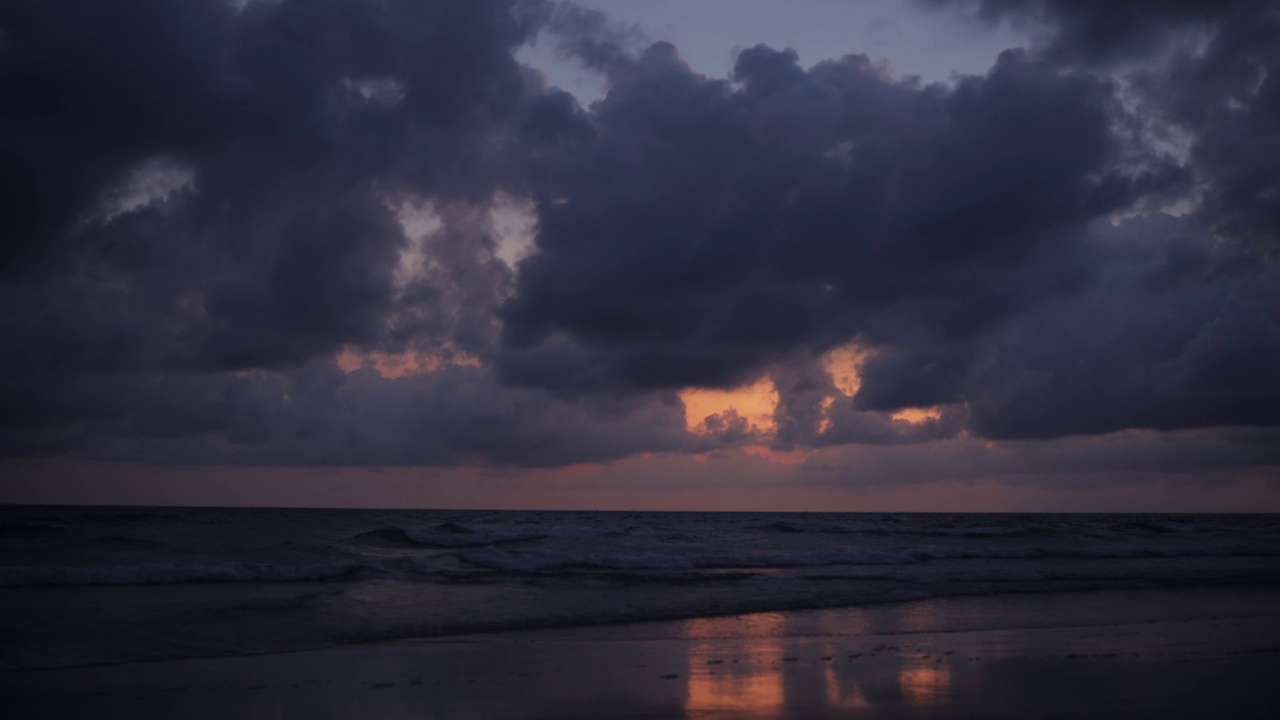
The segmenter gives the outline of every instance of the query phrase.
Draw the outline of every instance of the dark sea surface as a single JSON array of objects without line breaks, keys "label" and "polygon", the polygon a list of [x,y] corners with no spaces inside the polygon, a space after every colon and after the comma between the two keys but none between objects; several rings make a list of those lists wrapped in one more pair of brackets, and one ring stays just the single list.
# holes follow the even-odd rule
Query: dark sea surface
[{"label": "dark sea surface", "polygon": [[1212,586],[1280,586],[1280,517],[1272,515],[862,514],[455,511],[0,507],[0,669],[35,668],[284,651],[381,640],[539,627],[593,625],[982,594]]}]

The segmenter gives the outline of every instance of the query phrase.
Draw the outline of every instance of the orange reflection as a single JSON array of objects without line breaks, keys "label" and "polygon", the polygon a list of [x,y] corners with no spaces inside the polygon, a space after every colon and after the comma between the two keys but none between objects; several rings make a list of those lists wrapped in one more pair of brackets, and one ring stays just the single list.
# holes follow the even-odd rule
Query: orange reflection
[{"label": "orange reflection", "polygon": [[944,664],[922,665],[910,668],[904,668],[899,675],[899,685],[903,696],[910,704],[934,704],[945,702],[949,694],[951,683],[950,668]]},{"label": "orange reflection", "polygon": [[684,390],[679,394],[686,408],[686,427],[693,432],[706,432],[706,418],[732,409],[762,432],[772,432],[775,428],[773,416],[779,397],[771,379],[765,377],[751,384],[730,390],[701,389],[693,388]]},{"label": "orange reflection", "polygon": [[781,709],[785,701],[781,671],[776,667],[764,672],[754,672],[744,675],[737,674],[736,669],[724,671],[714,675],[707,674],[691,675],[685,709],[690,712],[708,711],[727,712],[758,712]]},{"label": "orange reflection", "polygon": [[842,688],[836,675],[835,668],[829,665],[824,669],[827,705],[832,708],[845,709],[868,709],[871,705],[863,693],[861,686],[857,682],[848,688]]},{"label": "orange reflection", "polygon": [[[785,618],[777,613],[742,616],[740,620],[749,623],[745,633],[751,636],[716,642],[700,642],[691,644],[689,652],[690,669],[686,705],[687,712],[756,713],[782,710],[785,697],[781,668],[782,648],[778,640]],[[692,638],[716,638],[722,621],[713,619],[692,619],[684,623],[685,636]],[[734,627],[735,635],[744,628]]]}]

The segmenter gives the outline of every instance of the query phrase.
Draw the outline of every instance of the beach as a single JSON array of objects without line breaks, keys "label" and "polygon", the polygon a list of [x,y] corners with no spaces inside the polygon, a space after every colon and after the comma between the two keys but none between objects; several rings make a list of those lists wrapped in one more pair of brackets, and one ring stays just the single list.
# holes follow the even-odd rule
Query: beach
[{"label": "beach", "polygon": [[354,718],[533,718],[1140,717],[1273,717],[1280,708],[1280,693],[1274,680],[1280,664],[1280,594],[1273,588],[1235,587],[993,595],[878,604],[857,608],[761,613],[677,621],[542,629],[363,644],[302,652],[1,672],[0,687],[11,717]]},{"label": "beach", "polygon": [[648,2],[600,0],[0,0],[0,685],[0,720],[326,720],[996,718],[1280,719],[1280,1],[862,0]]},{"label": "beach", "polygon": [[501,718],[1160,717],[1273,717],[1278,708],[1274,678],[1280,670],[1280,525],[1267,515],[1124,515],[558,512],[16,507],[0,509],[0,690],[7,718]]}]

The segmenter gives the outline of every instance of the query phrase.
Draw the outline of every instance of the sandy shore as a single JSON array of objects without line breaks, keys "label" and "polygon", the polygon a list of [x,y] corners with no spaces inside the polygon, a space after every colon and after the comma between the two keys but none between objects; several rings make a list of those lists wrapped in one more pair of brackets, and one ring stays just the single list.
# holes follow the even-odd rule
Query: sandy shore
[{"label": "sandy shore", "polygon": [[983,597],[928,601],[854,609],[761,614],[615,627],[543,630],[376,644],[288,654],[0,673],[0,693],[6,700],[6,717],[239,718],[521,718],[1150,717],[1280,717],[1280,592],[1268,589],[1208,589]]}]

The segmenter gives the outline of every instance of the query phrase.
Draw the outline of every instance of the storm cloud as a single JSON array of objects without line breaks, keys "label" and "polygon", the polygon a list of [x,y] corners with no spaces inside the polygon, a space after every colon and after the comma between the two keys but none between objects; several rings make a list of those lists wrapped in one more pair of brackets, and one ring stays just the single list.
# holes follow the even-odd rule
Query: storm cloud
[{"label": "storm cloud", "polygon": [[[690,71],[672,47],[658,43],[613,74],[610,93],[591,108],[595,135],[562,160],[559,183],[540,202],[539,254],[522,264],[516,294],[502,309],[508,351],[499,361],[508,380],[581,391],[736,385],[767,372],[779,387],[779,444],[867,441],[872,416],[847,415],[936,405],[969,415],[968,432],[991,438],[1050,437],[1126,429],[1276,424],[1280,360],[1277,332],[1276,207],[1274,80],[1274,5],[1197,6],[1147,13],[1105,5],[981,4],[983,15],[1033,13],[1055,31],[1036,49],[1006,51],[986,75],[963,77],[948,85],[927,85],[858,54],[804,68],[794,53],[760,46],[741,52],[730,80],[708,79]],[[870,351],[856,395],[846,397],[813,369],[821,353],[851,341]],[[1099,38],[1079,28],[1139,16],[1153,24],[1149,31]],[[1153,57],[1152,36],[1197,31],[1202,47]],[[1124,73],[1104,73],[1123,57],[1132,63]]]},{"label": "storm cloud", "polygon": [[[405,0],[185,0],[181,2],[16,0],[0,7],[0,435],[0,453],[178,464],[557,466],[763,443],[780,450],[979,439],[1048,439],[1140,429],[1271,428],[1280,423],[1280,10],[1275,3],[921,2],[933,12],[1033,27],[1029,47],[1006,49],[988,70],[930,84],[859,52],[825,60],[759,44],[740,51],[729,78],[694,72],[674,47],[571,4],[520,0],[430,4]],[[766,378],[778,396],[771,429],[753,428],[733,410],[689,430],[681,391],[738,388]],[[606,80],[604,97],[586,106],[515,56],[537,40]],[[511,255],[503,223],[513,213],[528,216],[528,246]],[[857,357],[856,388],[836,378],[832,356]],[[407,358],[407,372],[379,372],[377,358]]]},{"label": "storm cloud", "polygon": [[[423,353],[438,364],[482,352],[494,339],[493,309],[511,280],[511,270],[498,260],[489,207],[497,193],[519,189],[529,180],[524,166],[577,110],[573,103],[511,57],[549,15],[538,3],[484,2],[448,6],[407,2],[208,2],[172,3],[17,2],[0,10],[0,84],[7,100],[0,114],[5,211],[0,222],[4,344],[0,359],[6,451],[28,452],[102,445],[97,436],[132,431],[142,446],[160,430],[173,438],[214,433],[236,444],[289,436],[270,404],[283,398],[236,375],[263,373],[295,389],[317,359],[330,362],[340,350]],[[432,444],[421,437],[384,436],[385,456],[351,454],[350,462],[448,461],[475,439],[455,438],[455,454],[404,449]],[[408,387],[419,403],[382,406],[387,423],[414,424],[413,414],[449,404]],[[405,209],[428,208],[431,222],[416,235],[403,223]],[[519,453],[516,442],[494,456],[507,462]],[[299,450],[292,459],[308,463],[312,453]],[[479,401],[475,416],[493,414]]]}]

